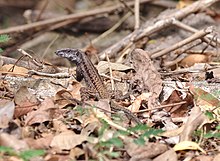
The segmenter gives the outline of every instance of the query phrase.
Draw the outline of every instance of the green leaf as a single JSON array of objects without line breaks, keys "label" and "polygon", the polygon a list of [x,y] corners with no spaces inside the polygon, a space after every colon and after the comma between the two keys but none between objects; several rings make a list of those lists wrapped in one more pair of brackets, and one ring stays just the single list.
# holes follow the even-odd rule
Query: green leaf
[{"label": "green leaf", "polygon": [[22,151],[19,155],[20,157],[26,161],[30,160],[32,158],[37,156],[41,156],[45,154],[45,151],[43,150],[29,150],[25,151]]},{"label": "green leaf", "polygon": [[150,138],[152,136],[156,136],[164,131],[160,129],[154,129],[152,128],[150,129],[143,134],[144,137]]},{"label": "green leaf", "polygon": [[127,136],[131,134],[127,131],[122,130],[118,130],[114,135],[115,137],[122,136],[120,135]]},{"label": "green leaf", "polygon": [[8,153],[9,155],[13,155],[17,152],[15,152],[14,149],[10,148],[12,147],[0,146],[0,152],[3,153]]},{"label": "green leaf", "polygon": [[107,151],[103,151],[103,154],[107,155],[113,158],[117,158],[121,155],[120,154],[119,152],[113,152]]},{"label": "green leaf", "polygon": [[99,137],[103,136],[103,135],[105,131],[105,130],[109,128],[109,125],[105,120],[101,119],[102,125],[103,126],[99,129],[98,133]]},{"label": "green leaf", "polygon": [[220,130],[220,125],[219,125],[215,128],[218,130]]},{"label": "green leaf", "polygon": [[118,138],[112,138],[106,141],[102,141],[98,144],[100,144],[100,146],[106,147],[110,147],[114,146],[119,147],[123,147],[123,142]]},{"label": "green leaf", "polygon": [[3,52],[2,48],[0,48],[0,53]]},{"label": "green leaf", "polygon": [[205,115],[211,120],[215,119],[214,118],[213,112],[207,111],[206,110]]},{"label": "green leaf", "polygon": [[129,128],[128,130],[132,131],[133,132],[140,131],[144,131],[150,128],[146,125],[144,124],[139,124],[134,127]]},{"label": "green leaf", "polygon": [[140,137],[134,140],[135,145],[136,144],[141,145],[145,145],[145,139],[142,137]]},{"label": "green leaf", "polygon": [[204,137],[205,138],[209,139],[210,138],[220,138],[220,133],[218,132],[209,132],[205,134]]},{"label": "green leaf", "polygon": [[9,35],[2,34],[4,35],[0,35],[0,43],[6,42],[10,40],[11,38],[10,39]]}]

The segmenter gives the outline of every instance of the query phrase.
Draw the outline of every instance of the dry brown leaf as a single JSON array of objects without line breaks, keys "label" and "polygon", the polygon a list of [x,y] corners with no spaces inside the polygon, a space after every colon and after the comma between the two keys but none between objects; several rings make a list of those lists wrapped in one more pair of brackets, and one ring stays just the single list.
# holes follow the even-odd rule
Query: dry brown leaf
[{"label": "dry brown leaf", "polygon": [[207,92],[200,88],[194,88],[192,85],[190,88],[191,91],[199,101],[203,101],[201,103],[201,105],[207,104],[205,105],[210,105],[215,107],[219,107],[220,105],[220,101],[215,97],[211,94]]},{"label": "dry brown leaf", "polygon": [[73,98],[80,100],[81,98],[80,93],[80,89],[82,86],[82,84],[78,82],[72,82],[71,85],[69,85],[67,90],[71,93]]},{"label": "dry brown leaf", "polygon": [[7,64],[9,65],[5,65],[1,67],[0,66],[0,71],[8,73],[8,72],[12,72],[16,74],[23,75],[27,75],[28,73],[28,69],[21,67],[15,66],[12,64]]},{"label": "dry brown leaf", "polygon": [[57,92],[55,96],[55,100],[57,105],[59,105],[60,108],[62,108],[70,104],[72,104],[75,102],[71,100],[72,98],[72,93],[66,90],[61,90]]},{"label": "dry brown leaf", "polygon": [[54,118],[60,118],[62,115],[64,111],[62,109],[56,108],[55,107],[54,103],[52,99],[47,97],[38,107],[39,108],[35,111],[32,111],[28,113],[26,118],[25,119],[25,125],[31,125],[37,123],[42,123],[46,121],[48,121]]},{"label": "dry brown leaf", "polygon": [[187,121],[183,126],[184,126],[184,128],[181,134],[180,135],[180,141],[191,141],[193,132],[201,125],[205,122],[206,122],[207,118],[206,117],[201,111],[201,110],[198,106],[194,106]]},{"label": "dry brown leaf", "polygon": [[187,95],[183,100],[181,97],[181,93],[178,91],[174,90],[172,94],[170,96],[168,100],[162,103],[162,105],[177,103],[182,101],[186,101],[186,103],[181,105],[177,105],[164,108],[166,111],[170,113],[172,117],[183,117],[187,115],[189,110],[188,107],[193,104],[193,97],[189,92]]},{"label": "dry brown leaf", "polygon": [[189,55],[180,62],[180,65],[184,67],[188,67],[192,66],[196,63],[205,63],[209,62],[210,58],[211,57],[206,55],[200,54],[193,54]]},{"label": "dry brown leaf", "polygon": [[37,107],[41,110],[45,110],[53,108],[55,108],[54,102],[51,98],[47,97],[41,102],[41,104]]},{"label": "dry brown leaf", "polygon": [[25,141],[24,140],[20,140],[16,138],[16,136],[5,133],[0,133],[0,146],[5,146],[10,147],[16,150],[25,150],[29,148]]},{"label": "dry brown leaf", "polygon": [[60,149],[69,150],[77,146],[78,145],[83,144],[81,143],[87,140],[87,136],[83,135],[75,134],[74,132],[70,131],[65,131],[67,132],[63,132],[57,135],[53,138],[51,143],[50,145],[51,147],[55,147]]},{"label": "dry brown leaf", "polygon": [[32,125],[36,123],[42,123],[46,121],[49,121],[50,119],[49,113],[48,111],[44,111],[38,110],[36,111],[32,111],[28,113],[26,118],[25,121],[25,125]]},{"label": "dry brown leaf", "polygon": [[50,134],[42,138],[36,139],[30,138],[26,138],[24,139],[29,146],[30,148],[37,149],[48,149],[53,138],[53,134]]},{"label": "dry brown leaf", "polygon": [[112,70],[120,71],[124,71],[128,70],[133,69],[132,67],[118,63],[113,63],[105,61],[100,61],[98,64],[97,68],[100,74],[101,73],[105,73],[109,71],[109,63],[110,65]]},{"label": "dry brown leaf", "polygon": [[156,100],[158,99],[160,94],[162,90],[162,81],[160,75],[156,69],[147,52],[141,49],[135,49],[132,53],[132,62],[134,66],[134,68],[136,72],[135,76],[132,81],[132,82],[136,82],[143,91],[148,92],[148,91],[152,93],[152,94],[148,101],[148,106],[151,110],[152,109],[157,106]]},{"label": "dry brown leaf", "polygon": [[194,95],[195,98],[197,98],[196,101],[197,105],[201,108],[202,111],[213,111],[213,113],[215,113],[217,119],[220,120],[220,109],[217,107],[220,107],[220,101],[210,93],[207,92],[200,88],[194,88],[192,85],[190,89],[191,91]]},{"label": "dry brown leaf", "polygon": [[75,159],[84,154],[85,154],[85,151],[77,147],[74,148],[70,150],[70,154],[69,155],[71,159]]},{"label": "dry brown leaf", "polygon": [[24,86],[20,87],[20,88],[15,95],[15,98],[14,98],[16,106],[15,111],[14,117],[15,115],[15,117],[19,117],[26,114],[31,111],[35,108],[39,108],[36,106],[40,103],[39,102],[35,95],[34,95],[28,91],[27,87]]},{"label": "dry brown leaf", "polygon": [[14,101],[10,101],[3,103],[3,101],[0,101],[0,128],[4,128],[8,127],[9,120],[10,121],[11,121],[13,117],[14,113],[15,107]]},{"label": "dry brown leaf", "polygon": [[86,127],[83,128],[80,134],[83,135],[88,136],[92,133],[100,126],[98,122],[93,122],[89,123]]},{"label": "dry brown leaf", "polygon": [[168,148],[165,144],[155,143],[151,143],[149,142],[142,146],[135,144],[132,140],[126,139],[125,142],[125,149],[126,149],[128,153],[131,157],[130,161],[135,161],[151,159],[163,153],[168,150]]},{"label": "dry brown leaf", "polygon": [[127,108],[133,112],[135,112],[139,111],[139,109],[143,100],[148,100],[150,96],[150,93],[142,93],[142,94],[138,96],[132,104],[132,105]]},{"label": "dry brown leaf", "polygon": [[67,126],[63,121],[55,119],[52,120],[53,124],[53,127],[55,131],[60,132],[68,131],[68,127]]}]

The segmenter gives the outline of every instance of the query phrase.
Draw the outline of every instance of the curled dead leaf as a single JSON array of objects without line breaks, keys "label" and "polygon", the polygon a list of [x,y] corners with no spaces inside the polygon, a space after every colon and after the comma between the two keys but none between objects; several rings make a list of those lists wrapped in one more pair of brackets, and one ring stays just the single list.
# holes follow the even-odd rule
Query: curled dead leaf
[{"label": "curled dead leaf", "polygon": [[192,66],[196,63],[205,63],[209,62],[210,58],[211,57],[206,55],[200,54],[193,54],[189,55],[180,62],[180,65],[184,67],[188,67]]},{"label": "curled dead leaf", "polygon": [[39,102],[35,95],[34,95],[28,91],[27,87],[23,86],[21,87],[20,88],[15,95],[14,99],[15,101],[16,106],[15,111],[14,117],[19,117],[26,114],[31,111],[35,108],[37,109],[38,107],[36,106],[40,103]]},{"label": "curled dead leaf", "polygon": [[22,67],[18,67],[18,66],[11,64],[7,64],[9,65],[5,65],[1,67],[0,66],[0,71],[8,73],[8,72],[12,72],[16,74],[23,75],[27,75],[28,73],[28,69]]},{"label": "curled dead leaf", "polygon": [[50,145],[51,147],[55,147],[61,149],[69,150],[73,148],[87,140],[87,136],[83,135],[75,134],[74,132],[70,131],[65,131],[67,132],[63,132],[55,136],[52,141]]},{"label": "curled dead leaf", "polygon": [[173,148],[175,151],[188,150],[199,150],[205,154],[207,153],[196,143],[191,141],[184,141],[182,142],[181,142],[175,145]]},{"label": "curled dead leaf", "polygon": [[99,72],[100,73],[104,73],[108,72],[109,68],[109,64],[111,65],[111,69],[114,70],[119,71],[123,71],[133,69],[132,67],[122,64],[118,63],[113,63],[105,61],[100,61],[98,64],[97,68]]},{"label": "curled dead leaf", "polygon": [[25,121],[25,125],[32,125],[36,123],[42,123],[46,121],[49,121],[50,117],[48,112],[46,111],[36,110],[38,111],[31,111],[31,112],[27,114],[27,117]]}]

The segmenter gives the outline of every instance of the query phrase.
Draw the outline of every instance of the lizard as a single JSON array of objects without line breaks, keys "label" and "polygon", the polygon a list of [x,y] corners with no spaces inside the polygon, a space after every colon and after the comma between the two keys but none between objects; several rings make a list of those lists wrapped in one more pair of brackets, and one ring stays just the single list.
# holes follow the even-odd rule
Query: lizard
[{"label": "lizard", "polygon": [[[98,99],[109,99],[110,101],[110,106],[113,111],[123,111],[127,116],[129,118],[136,122],[137,124],[141,124],[141,122],[130,110],[123,107],[119,105],[113,100],[111,99],[111,95],[109,91],[107,89],[102,79],[97,70],[91,61],[86,54],[86,53],[78,49],[66,48],[62,49],[60,49],[55,52],[55,54],[59,56],[67,59],[71,62],[75,64],[76,64],[77,68],[76,69],[76,81],[80,81],[84,78],[86,84],[88,89],[91,91],[95,92]],[[80,93],[86,89],[84,88],[80,88]],[[82,98],[82,93],[81,95]]]}]

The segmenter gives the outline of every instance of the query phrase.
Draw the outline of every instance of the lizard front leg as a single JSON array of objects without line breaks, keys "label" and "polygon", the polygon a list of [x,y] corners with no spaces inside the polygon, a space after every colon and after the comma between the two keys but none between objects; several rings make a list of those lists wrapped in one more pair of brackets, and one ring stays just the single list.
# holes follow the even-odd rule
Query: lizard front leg
[{"label": "lizard front leg", "polygon": [[81,100],[84,101],[86,101],[90,99],[91,98],[95,99],[96,100],[100,99],[99,98],[99,96],[98,92],[95,91],[89,88],[83,87],[80,89]]}]

